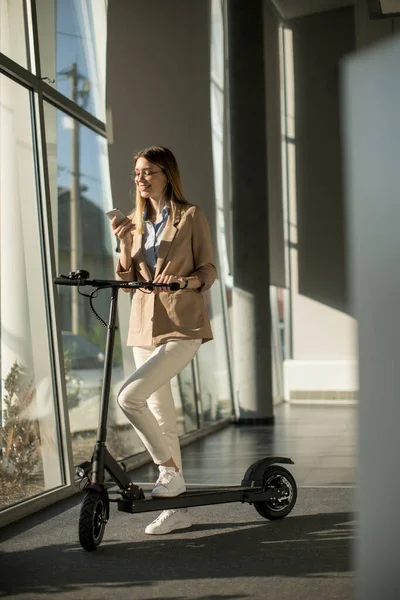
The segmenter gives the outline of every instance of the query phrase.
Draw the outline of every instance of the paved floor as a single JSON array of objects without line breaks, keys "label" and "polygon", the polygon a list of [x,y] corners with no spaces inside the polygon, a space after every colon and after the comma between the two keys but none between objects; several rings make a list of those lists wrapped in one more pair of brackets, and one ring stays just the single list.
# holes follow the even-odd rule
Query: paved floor
[{"label": "paved floor", "polygon": [[[0,598],[80,600],[102,600],[108,598],[148,600],[152,598],[212,600],[244,598],[277,600],[322,598],[326,600],[348,600],[353,597],[353,573],[351,561],[351,545],[354,538],[354,493],[356,450],[356,407],[326,407],[282,406],[276,412],[277,422],[274,427],[232,427],[184,448],[185,477],[191,483],[237,485],[250,463],[270,454],[289,456],[297,463],[290,468],[300,487],[297,504],[290,516],[280,521],[265,521],[250,505],[232,504],[191,509],[194,525],[191,529],[159,537],[145,536],[144,527],[154,517],[150,513],[134,515],[118,512],[114,505],[102,545],[95,553],[84,553],[77,541],[77,525],[81,498],[74,497],[0,530]],[[155,480],[153,468],[143,467],[133,474],[135,481],[142,481],[146,488]]]},{"label": "paved floor", "polygon": [[[230,427],[217,434],[203,439],[184,449],[184,467],[185,479],[191,483],[233,485],[239,484],[246,470],[251,463],[269,455],[290,457],[296,463],[290,469],[296,479],[298,485],[305,486],[351,486],[355,484],[355,471],[357,459],[357,406],[316,406],[283,404],[276,407],[276,424],[272,427]],[[153,482],[156,476],[156,472],[153,466],[145,466],[135,472],[136,481]]]}]

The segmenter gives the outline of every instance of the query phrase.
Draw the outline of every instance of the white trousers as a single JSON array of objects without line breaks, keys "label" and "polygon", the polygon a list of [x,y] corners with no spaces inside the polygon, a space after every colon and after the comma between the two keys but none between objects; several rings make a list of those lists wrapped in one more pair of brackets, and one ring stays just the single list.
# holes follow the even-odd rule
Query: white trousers
[{"label": "white trousers", "polygon": [[172,457],[179,469],[182,470],[182,464],[180,446],[177,431],[176,414],[171,385],[171,379],[190,363],[202,343],[200,339],[178,340],[170,341],[157,347],[134,347],[133,350],[136,367],[134,374],[125,381],[118,395],[118,403],[138,434],[156,464],[162,464]]}]

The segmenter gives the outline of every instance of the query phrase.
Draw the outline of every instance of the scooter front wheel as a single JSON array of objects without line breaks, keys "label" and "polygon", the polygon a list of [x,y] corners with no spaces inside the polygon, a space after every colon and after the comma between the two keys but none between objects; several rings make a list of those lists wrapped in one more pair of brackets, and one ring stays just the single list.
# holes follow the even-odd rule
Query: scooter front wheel
[{"label": "scooter front wheel", "polygon": [[254,506],[258,513],[263,517],[272,520],[283,518],[289,514],[295,505],[297,497],[297,486],[294,478],[288,470],[279,466],[274,465],[267,468],[264,474],[263,481],[263,492],[271,491],[270,499],[260,502],[254,502]]},{"label": "scooter front wheel", "polygon": [[102,540],[108,518],[107,500],[106,491],[99,492],[99,491],[90,490],[86,492],[81,508],[79,520],[79,540],[82,547],[87,551],[94,551],[100,544]]}]

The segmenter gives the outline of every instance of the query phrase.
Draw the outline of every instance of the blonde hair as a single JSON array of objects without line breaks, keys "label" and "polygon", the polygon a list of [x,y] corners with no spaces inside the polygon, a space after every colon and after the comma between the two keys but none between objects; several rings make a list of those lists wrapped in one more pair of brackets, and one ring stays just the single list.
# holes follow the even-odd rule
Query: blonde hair
[{"label": "blonde hair", "polygon": [[[159,167],[163,171],[167,178],[167,182],[165,190],[165,198],[171,212],[172,220],[179,219],[182,213],[185,209],[188,203],[184,197],[181,179],[177,162],[172,152],[167,148],[160,146],[152,146],[139,151],[133,155],[133,165],[134,169],[138,159],[142,157]],[[136,227],[136,231],[141,235],[144,229],[142,216],[147,204],[147,199],[142,197],[138,186],[136,186],[136,197],[135,208],[129,216]]]}]

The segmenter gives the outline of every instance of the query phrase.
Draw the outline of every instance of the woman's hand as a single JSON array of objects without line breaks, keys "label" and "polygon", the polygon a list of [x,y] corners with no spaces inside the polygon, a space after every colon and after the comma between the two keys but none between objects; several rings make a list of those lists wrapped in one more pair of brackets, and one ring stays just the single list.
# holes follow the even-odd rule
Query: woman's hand
[{"label": "woman's hand", "polygon": [[[157,283],[170,284],[174,282],[180,283],[179,284],[181,289],[183,287],[184,283],[182,278],[177,276],[164,274],[160,274],[154,278],[153,283]],[[167,287],[157,287],[153,289],[153,293],[163,292],[168,291],[170,291],[170,288],[166,286]]]},{"label": "woman's hand", "polygon": [[116,226],[117,217],[112,218],[112,227],[114,235],[120,239],[123,244],[127,246],[131,246],[132,242],[133,233],[136,228],[136,224],[133,224],[131,220],[127,218],[120,224]]}]

